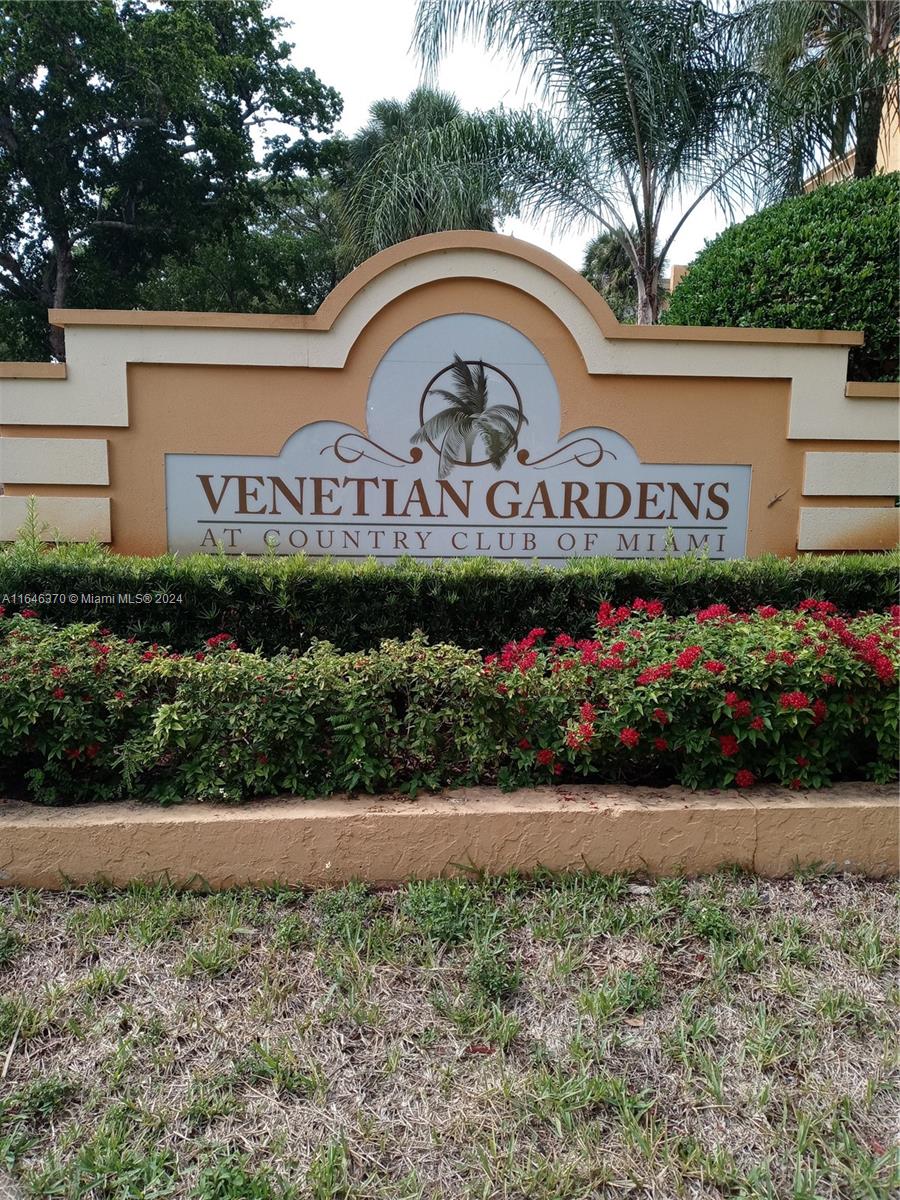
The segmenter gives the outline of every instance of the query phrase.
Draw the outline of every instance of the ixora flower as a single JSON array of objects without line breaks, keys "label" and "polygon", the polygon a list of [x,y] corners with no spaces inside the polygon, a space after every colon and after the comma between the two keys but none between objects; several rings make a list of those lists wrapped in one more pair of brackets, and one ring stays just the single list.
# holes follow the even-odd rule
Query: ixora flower
[{"label": "ixora flower", "polygon": [[719,740],[721,751],[723,757],[731,757],[737,754],[739,750],[739,744],[737,738],[731,734],[719,735]]},{"label": "ixora flower", "polygon": [[619,732],[619,739],[622,744],[629,748],[634,748],[640,743],[640,734],[634,727],[626,726]]},{"label": "ixora flower", "polygon": [[735,783],[738,788],[748,788],[753,786],[756,781],[754,774],[749,769],[740,769],[735,776]]},{"label": "ixora flower", "polygon": [[230,649],[238,649],[237,643],[230,634],[224,632],[206,639],[206,645],[213,649],[219,648],[224,646]]},{"label": "ixora flower", "polygon": [[539,765],[544,766],[550,766],[554,763],[555,756],[554,751],[545,748],[537,751],[536,760]]},{"label": "ixora flower", "polygon": [[675,661],[676,668],[685,669],[691,669],[703,653],[703,648],[698,645],[691,645],[680,652]]},{"label": "ixora flower", "polygon": [[714,604],[705,609],[698,611],[695,618],[697,623],[703,623],[715,620],[723,620],[731,616],[729,605],[723,604],[719,604]]},{"label": "ixora flower", "polygon": [[810,707],[810,701],[806,694],[801,691],[794,691],[781,694],[779,700],[780,707],[785,710],[798,710],[805,709]]},{"label": "ixora flower", "polygon": [[602,628],[611,628],[623,623],[630,615],[630,610],[628,606],[619,606],[614,609],[610,601],[603,601],[600,606],[596,615],[596,624]]},{"label": "ixora flower", "polygon": [[713,674],[720,674],[725,671],[726,667],[724,663],[718,660],[709,660],[703,664],[703,668]]},{"label": "ixora flower", "polygon": [[642,612],[648,617],[652,619],[660,617],[664,614],[664,606],[662,601],[658,600],[647,601],[641,598],[637,598],[633,601],[632,608],[633,612]]}]

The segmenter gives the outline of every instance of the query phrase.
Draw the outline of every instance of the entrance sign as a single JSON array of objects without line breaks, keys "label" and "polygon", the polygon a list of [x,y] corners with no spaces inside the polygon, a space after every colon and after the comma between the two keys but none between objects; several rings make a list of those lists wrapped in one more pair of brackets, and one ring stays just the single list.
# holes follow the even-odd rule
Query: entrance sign
[{"label": "entrance sign", "polygon": [[562,565],[570,558],[706,554],[713,558],[887,548],[897,543],[898,385],[846,383],[848,348],[863,341],[858,331],[622,326],[590,283],[552,255],[517,239],[480,231],[453,231],[409,240],[372,257],[340,282],[314,315],[77,310],[52,310],[50,321],[65,329],[66,363],[0,363],[0,542],[12,540],[28,518],[31,496],[47,538],[105,541],[115,553],[299,554],[385,561],[481,555]]},{"label": "entrance sign", "polygon": [[558,563],[576,556],[652,557],[701,551],[716,559],[738,557],[745,553],[751,470],[749,465],[642,463],[626,439],[608,428],[581,428],[559,438],[560,400],[553,374],[537,347],[506,323],[481,315],[451,314],[422,323],[396,340],[371,376],[364,431],[330,421],[314,421],[291,435],[278,456],[168,454],[165,459],[168,548],[177,552],[306,554],[391,561],[403,555],[424,559],[480,555]]}]

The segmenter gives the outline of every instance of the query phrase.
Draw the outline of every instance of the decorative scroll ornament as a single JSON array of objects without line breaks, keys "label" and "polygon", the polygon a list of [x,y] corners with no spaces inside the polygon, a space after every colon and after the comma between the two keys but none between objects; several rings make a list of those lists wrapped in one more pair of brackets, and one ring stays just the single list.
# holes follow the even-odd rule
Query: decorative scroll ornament
[{"label": "decorative scroll ornament", "polygon": [[[606,457],[617,459],[615,453],[604,448],[601,442],[594,437],[583,436],[558,447],[550,453],[533,461],[529,461],[529,452],[526,448],[519,450],[516,456],[520,464],[541,470],[546,470],[574,462],[583,467],[590,468],[596,466]],[[565,458],[559,457],[567,451],[574,451]],[[580,446],[585,448],[576,451],[575,448]]]},{"label": "decorative scroll ornament", "polygon": [[[343,463],[352,464],[364,459],[386,466],[391,466],[395,464],[410,465],[419,462],[424,452],[418,447],[412,447],[408,458],[396,454],[358,432],[354,431],[343,434],[332,445],[321,447],[320,455],[330,451]],[[368,447],[388,457],[382,459],[369,452]]]}]

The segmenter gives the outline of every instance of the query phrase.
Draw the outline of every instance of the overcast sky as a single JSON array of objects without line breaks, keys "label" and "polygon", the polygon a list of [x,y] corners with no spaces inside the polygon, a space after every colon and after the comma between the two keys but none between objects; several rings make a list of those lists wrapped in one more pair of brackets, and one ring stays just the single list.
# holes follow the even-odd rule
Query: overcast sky
[{"label": "overcast sky", "polygon": [[[273,0],[272,11],[292,24],[288,36],[295,45],[295,65],[312,67],[325,84],[335,87],[344,99],[344,110],[339,130],[350,136],[367,121],[370,104],[382,98],[404,99],[422,80],[419,64],[410,49],[416,0]],[[471,44],[460,44],[442,64],[436,85],[455,94],[466,109],[487,109],[502,103],[511,108],[529,102],[528,88],[520,85],[518,68],[502,60],[487,60],[483,50]],[[581,269],[584,249],[591,236],[591,231],[570,231],[554,234],[550,227],[509,219],[501,230],[548,249],[577,269]],[[704,202],[678,235],[669,262],[688,264],[698,251],[728,223],[711,202]]]}]

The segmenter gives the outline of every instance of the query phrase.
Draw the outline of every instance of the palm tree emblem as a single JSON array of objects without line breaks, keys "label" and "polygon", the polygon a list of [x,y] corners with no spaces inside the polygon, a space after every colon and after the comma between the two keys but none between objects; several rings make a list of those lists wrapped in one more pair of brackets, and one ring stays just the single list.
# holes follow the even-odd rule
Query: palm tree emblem
[{"label": "palm tree emblem", "polygon": [[[464,360],[455,353],[453,364],[437,373],[425,388],[420,404],[420,426],[410,439],[413,445],[428,443],[439,455],[438,477],[444,480],[458,465],[477,466],[489,464],[499,470],[511,449],[515,447],[521,427],[526,422],[518,390],[505,372],[480,360]],[[515,398],[515,405],[503,403],[489,404],[487,371],[494,372],[509,385]],[[447,406],[426,420],[424,413],[426,400],[430,396],[437,396],[447,402]],[[473,461],[474,447],[480,439],[487,457]],[[432,386],[447,374],[452,378],[452,389]]]}]

